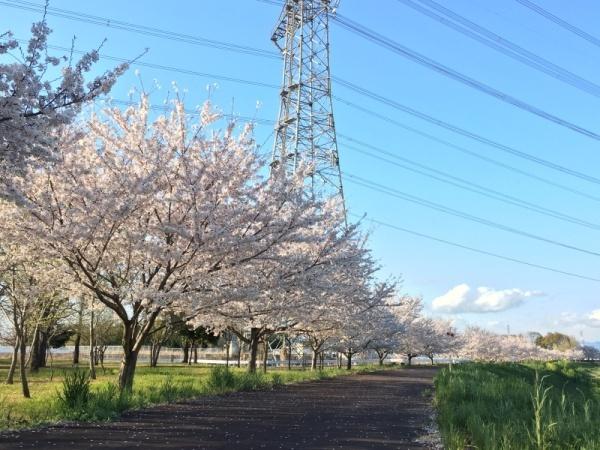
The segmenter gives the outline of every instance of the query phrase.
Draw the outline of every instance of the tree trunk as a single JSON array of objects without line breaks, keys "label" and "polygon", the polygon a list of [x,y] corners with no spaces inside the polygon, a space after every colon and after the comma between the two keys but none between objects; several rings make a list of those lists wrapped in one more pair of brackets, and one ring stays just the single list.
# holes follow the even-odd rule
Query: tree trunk
[{"label": "tree trunk", "polygon": [[190,342],[186,341],[183,347],[183,358],[181,362],[184,364],[187,364],[189,360],[189,347],[190,349],[189,343]]},{"label": "tree trunk", "polygon": [[94,317],[93,304],[90,310],[90,320],[89,335],[90,333],[89,340],[89,363],[90,379],[96,379],[95,365],[94,344],[95,337],[94,330]]},{"label": "tree trunk", "polygon": [[97,346],[99,363],[104,373],[105,368],[104,367],[104,360],[105,354],[107,347],[107,345],[103,345],[99,347],[98,348]]},{"label": "tree trunk", "polygon": [[21,381],[23,396],[26,398],[30,398],[30,394],[26,372],[26,344],[25,340],[22,335],[19,340],[20,342],[20,356],[19,354],[20,376]]},{"label": "tree trunk", "polygon": [[291,366],[292,350],[292,344],[291,339],[287,338],[288,346],[288,353],[287,358],[288,366],[288,370],[291,370]]},{"label": "tree trunk", "polygon": [[411,366],[412,362],[413,355],[409,354],[407,356],[408,362],[408,366]]},{"label": "tree trunk", "polygon": [[19,338],[17,337],[14,345],[12,357],[6,381],[6,384],[8,384],[12,385],[14,382],[14,373],[15,373],[18,360],[18,357],[20,342]]},{"label": "tree trunk", "polygon": [[120,390],[122,391],[126,390],[131,392],[133,385],[134,374],[135,372],[138,354],[138,351],[131,350],[124,347],[124,352],[123,357],[121,361],[120,369],[118,381]]},{"label": "tree trunk", "polygon": [[197,364],[198,362],[198,347],[195,342],[193,345],[193,355],[194,361],[193,359],[194,364]]},{"label": "tree trunk", "polygon": [[250,334],[249,351],[250,351],[247,369],[247,373],[256,373],[256,367],[258,348],[260,336],[260,328],[251,328]]},{"label": "tree trunk", "polygon": [[162,344],[153,342],[151,345],[150,358],[150,366],[153,367],[157,367],[158,362],[161,349],[162,349]]},{"label": "tree trunk", "polygon": [[232,340],[231,335],[228,334],[226,342],[226,368],[230,367],[229,366],[230,350],[230,348]]},{"label": "tree trunk", "polygon": [[33,338],[30,348],[30,372],[38,372],[39,368],[43,366],[44,362],[39,359],[45,359],[45,355],[41,355],[41,351],[40,346],[41,342],[41,330],[36,327]]},{"label": "tree trunk", "polygon": [[350,350],[347,354],[346,352],[347,360],[347,365],[346,369],[349,370],[351,370],[352,366],[352,356],[353,354]]},{"label": "tree trunk", "polygon": [[268,340],[266,336],[265,335],[265,340],[263,346],[263,362],[262,360],[263,373],[267,373],[268,353],[269,348],[268,344]]},{"label": "tree trunk", "polygon": [[80,347],[81,336],[79,332],[76,335],[74,344],[73,357],[72,364],[75,365],[79,365]]},{"label": "tree trunk", "polygon": [[428,356],[431,362],[432,367],[434,364],[434,356],[432,355],[430,355]]},{"label": "tree trunk", "polygon": [[317,363],[318,353],[317,351],[313,349],[313,352],[311,364],[311,370],[313,370],[313,371],[317,369]]},{"label": "tree trunk", "polygon": [[237,368],[240,368],[241,366],[241,358],[242,348],[244,344],[241,339],[238,338],[238,347],[237,364]]}]

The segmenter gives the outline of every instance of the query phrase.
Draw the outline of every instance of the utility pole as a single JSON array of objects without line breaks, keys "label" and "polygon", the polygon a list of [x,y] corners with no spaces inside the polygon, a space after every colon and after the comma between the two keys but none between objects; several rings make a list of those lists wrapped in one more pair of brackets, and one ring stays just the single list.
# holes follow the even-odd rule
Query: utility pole
[{"label": "utility pole", "polygon": [[272,36],[272,40],[281,52],[284,62],[279,114],[275,130],[275,138],[272,157],[272,170],[283,167],[286,174],[291,174],[303,166],[310,165],[314,168],[306,181],[307,190],[313,197],[322,199],[338,196],[344,209],[344,199],[331,94],[329,26],[329,15],[334,13],[340,0],[285,0],[278,23]]}]

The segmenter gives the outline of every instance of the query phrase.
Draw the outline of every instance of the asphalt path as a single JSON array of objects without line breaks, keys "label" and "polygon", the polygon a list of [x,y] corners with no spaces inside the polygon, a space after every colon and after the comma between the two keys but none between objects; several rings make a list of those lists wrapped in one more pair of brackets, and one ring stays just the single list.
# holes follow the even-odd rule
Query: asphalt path
[{"label": "asphalt path", "polygon": [[34,448],[39,449],[82,449],[91,448],[114,449],[374,449],[416,449],[431,448],[423,439],[431,422],[431,397],[435,368],[418,367],[347,376],[281,387],[270,391],[241,392],[220,396],[205,397],[181,403],[159,406],[127,413],[117,421],[108,423],[71,423],[0,435],[0,449]]}]

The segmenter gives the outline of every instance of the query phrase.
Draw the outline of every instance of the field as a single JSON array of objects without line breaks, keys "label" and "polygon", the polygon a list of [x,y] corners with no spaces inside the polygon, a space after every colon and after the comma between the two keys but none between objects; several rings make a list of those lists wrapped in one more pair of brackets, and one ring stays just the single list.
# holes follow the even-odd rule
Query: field
[{"label": "field", "polygon": [[[208,367],[180,365],[165,365],[154,368],[143,366],[137,367],[133,392],[129,395],[119,395],[116,384],[118,370],[116,366],[108,367],[104,372],[98,368],[97,379],[91,382],[89,398],[80,404],[72,405],[58,399],[62,393],[65,374],[73,375],[76,371],[68,365],[59,366],[52,369],[42,369],[37,373],[29,374],[29,382],[32,399],[23,398],[17,370],[13,386],[4,384],[7,372],[7,366],[2,360],[0,369],[0,429],[9,429],[33,426],[65,420],[111,420],[126,410],[142,408],[151,405],[171,402],[201,396],[243,390],[267,389],[278,385],[332,377],[349,374],[345,369],[326,369],[322,371],[298,370],[269,370],[265,376],[261,373],[253,375],[247,374],[244,369],[231,368],[228,374],[224,368],[212,369]],[[368,366],[354,367],[351,373],[370,371],[380,367]],[[81,374],[87,373],[82,369]]]},{"label": "field", "polygon": [[470,363],[443,369],[436,378],[436,402],[438,410],[438,421],[445,445],[448,450],[477,449],[484,450],[503,449],[525,450],[529,449],[584,450],[600,449],[600,366],[552,362],[525,364],[482,364]]}]

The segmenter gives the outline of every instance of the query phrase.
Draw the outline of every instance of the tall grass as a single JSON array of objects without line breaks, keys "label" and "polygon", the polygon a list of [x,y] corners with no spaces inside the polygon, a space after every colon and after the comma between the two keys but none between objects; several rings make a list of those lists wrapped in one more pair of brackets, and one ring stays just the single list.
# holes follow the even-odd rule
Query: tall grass
[{"label": "tall grass", "polygon": [[438,410],[438,420],[445,446],[449,450],[475,449],[486,450],[571,450],[583,450],[600,449],[600,399],[598,383],[591,378],[589,371],[568,363],[502,364],[484,364],[470,363],[453,367],[452,372],[444,368],[436,377],[436,402]]}]

